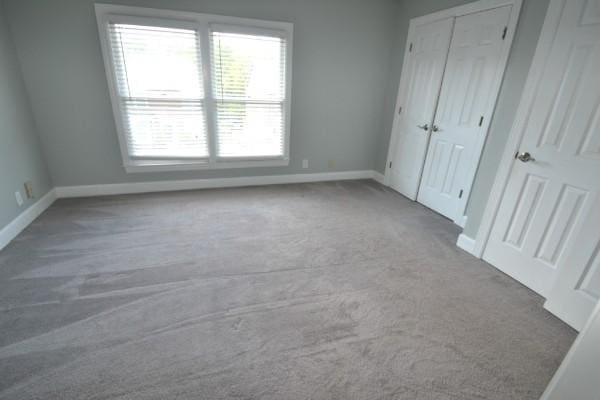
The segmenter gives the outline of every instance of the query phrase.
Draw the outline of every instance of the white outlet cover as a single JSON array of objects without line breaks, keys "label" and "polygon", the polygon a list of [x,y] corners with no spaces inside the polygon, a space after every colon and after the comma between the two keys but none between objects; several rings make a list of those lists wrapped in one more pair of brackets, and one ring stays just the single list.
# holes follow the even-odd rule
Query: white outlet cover
[{"label": "white outlet cover", "polygon": [[21,206],[23,205],[23,199],[21,194],[20,191],[16,191],[18,192],[15,192],[15,197],[18,205]]},{"label": "white outlet cover", "polygon": [[303,159],[302,164],[302,168],[308,168],[308,159]]}]

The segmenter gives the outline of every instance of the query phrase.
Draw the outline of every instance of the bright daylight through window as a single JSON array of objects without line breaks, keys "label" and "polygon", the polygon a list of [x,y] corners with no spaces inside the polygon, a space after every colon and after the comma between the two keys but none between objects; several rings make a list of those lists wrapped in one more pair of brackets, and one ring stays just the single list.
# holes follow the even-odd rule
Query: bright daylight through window
[{"label": "bright daylight through window", "polygon": [[253,157],[268,156],[275,157],[283,154],[283,122],[285,86],[284,68],[285,62],[285,43],[281,38],[264,36],[234,34],[225,32],[212,32],[213,79],[217,110],[218,152],[219,157]]},{"label": "bright daylight through window", "polygon": [[290,48],[291,24],[116,6],[96,6],[103,50],[121,149],[126,169],[130,171],[282,165],[288,164],[289,144]]}]

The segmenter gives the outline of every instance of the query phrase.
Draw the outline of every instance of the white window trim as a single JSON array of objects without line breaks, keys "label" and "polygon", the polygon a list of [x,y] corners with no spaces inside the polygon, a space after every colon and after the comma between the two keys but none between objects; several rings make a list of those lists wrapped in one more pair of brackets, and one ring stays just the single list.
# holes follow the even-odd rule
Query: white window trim
[{"label": "white window trim", "polygon": [[[139,172],[173,171],[207,169],[247,168],[258,167],[283,166],[289,165],[291,94],[292,73],[293,23],[252,19],[187,12],[106,4],[95,4],[95,8],[101,47],[115,122],[118,135],[120,150],[125,170],[130,173]],[[166,23],[171,26],[178,23],[187,27],[194,26],[200,33],[205,99],[207,110],[213,110],[212,85],[208,63],[210,59],[210,25],[214,24],[231,26],[243,33],[259,33],[279,31],[286,41],[286,75],[284,109],[284,157],[263,157],[225,160],[218,158],[214,151],[215,129],[214,113],[207,111],[207,131],[210,156],[208,160],[134,160],[129,155],[121,111],[118,106],[119,100],[116,80],[113,71],[112,54],[109,42],[108,26],[109,22],[134,22],[136,18],[143,18],[146,22],[150,19],[156,19],[157,26]]]}]

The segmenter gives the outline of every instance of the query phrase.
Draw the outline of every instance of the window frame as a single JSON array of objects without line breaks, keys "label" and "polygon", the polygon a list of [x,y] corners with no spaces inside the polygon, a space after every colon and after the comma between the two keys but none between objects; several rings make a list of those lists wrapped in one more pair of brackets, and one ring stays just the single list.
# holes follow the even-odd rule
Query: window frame
[{"label": "window frame", "polygon": [[[104,4],[95,4],[95,9],[101,49],[108,83],[109,92],[124,169],[129,173],[140,172],[241,168],[284,166],[289,165],[291,95],[292,75],[293,24],[288,22],[272,21],[160,9]],[[194,159],[187,158],[159,159],[139,159],[131,157],[129,153],[125,128],[123,124],[125,116],[120,107],[120,98],[113,66],[112,49],[110,45],[109,24],[114,22],[119,23],[142,23],[157,26],[179,27],[185,29],[194,29],[199,33],[201,63],[203,82],[207,138],[209,157]],[[286,41],[285,68],[285,92],[283,104],[283,137],[284,143],[282,156],[270,157],[222,158],[217,156],[216,145],[217,138],[215,98],[212,93],[211,58],[210,42],[211,38],[211,28],[213,26],[231,26],[231,32],[246,34],[276,34]]]}]

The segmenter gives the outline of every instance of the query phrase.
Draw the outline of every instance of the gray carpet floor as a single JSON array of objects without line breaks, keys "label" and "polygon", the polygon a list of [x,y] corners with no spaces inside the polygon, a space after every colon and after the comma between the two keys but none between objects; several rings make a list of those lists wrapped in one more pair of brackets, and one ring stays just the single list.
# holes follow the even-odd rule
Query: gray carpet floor
[{"label": "gray carpet floor", "polygon": [[575,332],[542,308],[543,299],[515,281],[454,246],[459,229],[443,217],[369,180],[58,200],[0,254],[0,399],[301,399],[538,399],[575,337]]}]

